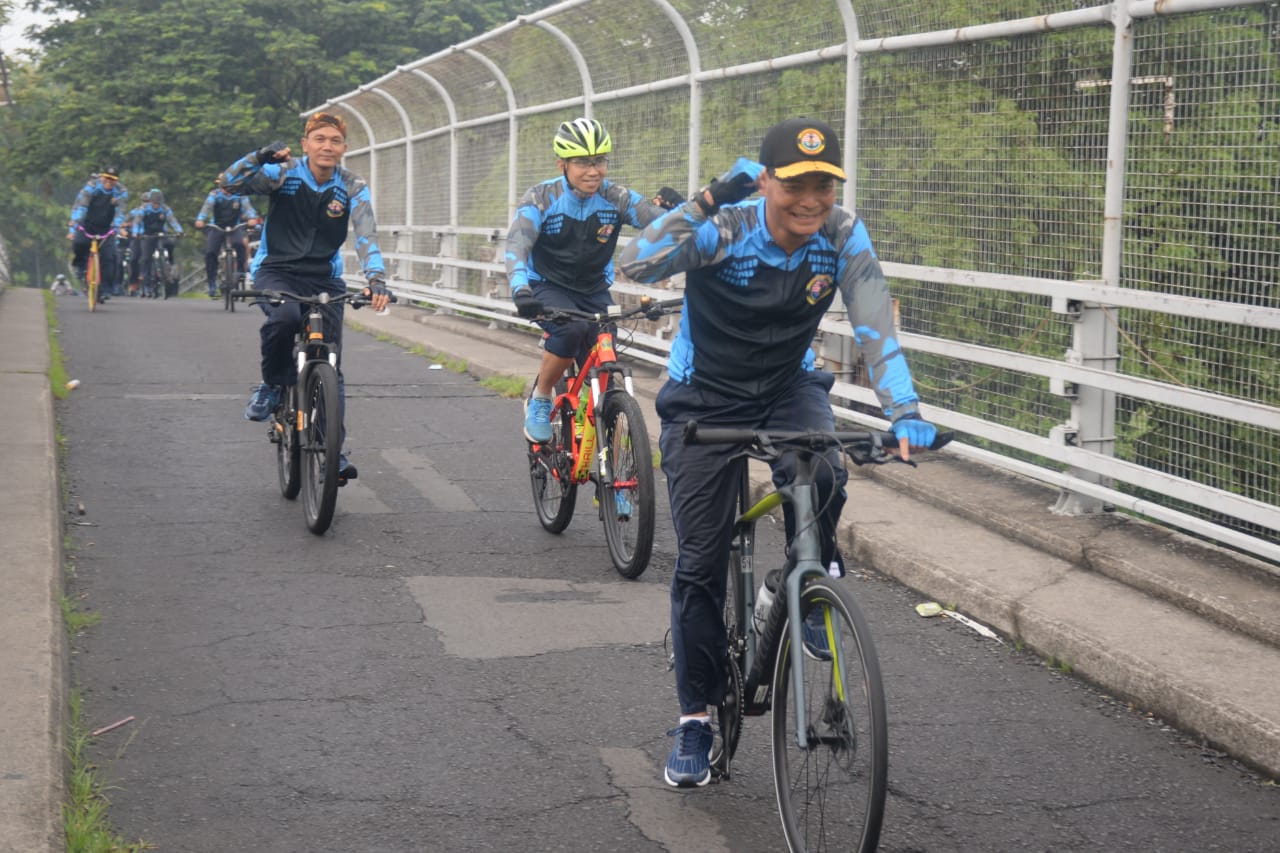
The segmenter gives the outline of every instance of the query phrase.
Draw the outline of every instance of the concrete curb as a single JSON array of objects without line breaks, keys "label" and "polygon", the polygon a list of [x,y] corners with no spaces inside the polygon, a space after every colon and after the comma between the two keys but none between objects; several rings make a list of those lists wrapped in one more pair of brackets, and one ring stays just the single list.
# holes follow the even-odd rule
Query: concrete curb
[{"label": "concrete curb", "polygon": [[66,641],[61,615],[63,542],[53,399],[48,374],[50,359],[42,290],[9,288],[0,293],[0,439],[0,453],[6,461],[6,482],[0,493],[0,579],[0,650],[0,718],[5,721],[5,735],[0,740],[0,851],[63,851],[65,847],[61,808],[64,798],[64,726],[68,678]]}]

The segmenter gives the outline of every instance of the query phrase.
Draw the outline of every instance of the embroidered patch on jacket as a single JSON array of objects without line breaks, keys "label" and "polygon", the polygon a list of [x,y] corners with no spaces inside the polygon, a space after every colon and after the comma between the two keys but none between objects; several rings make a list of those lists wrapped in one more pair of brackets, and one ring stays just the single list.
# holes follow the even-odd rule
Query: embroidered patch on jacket
[{"label": "embroidered patch on jacket", "polygon": [[824,299],[832,292],[833,286],[833,277],[826,275],[816,275],[809,282],[806,287],[806,299],[809,305],[815,305]]},{"label": "embroidered patch on jacket", "polygon": [[337,199],[333,199],[328,204],[326,208],[326,214],[331,218],[340,218],[345,212],[345,206],[343,202]]},{"label": "embroidered patch on jacket", "polygon": [[608,242],[614,231],[614,226],[611,224],[604,224],[596,231],[596,238],[598,242],[602,244]]}]

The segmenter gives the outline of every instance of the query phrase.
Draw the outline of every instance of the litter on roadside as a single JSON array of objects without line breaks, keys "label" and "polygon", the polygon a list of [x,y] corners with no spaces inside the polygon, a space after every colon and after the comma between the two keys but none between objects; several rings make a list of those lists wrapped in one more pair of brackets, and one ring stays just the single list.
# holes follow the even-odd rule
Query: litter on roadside
[{"label": "litter on roadside", "polygon": [[134,720],[135,716],[131,715],[125,718],[107,726],[97,729],[90,733],[90,736],[96,737],[125,725]]},{"label": "litter on roadside", "polygon": [[1003,645],[1003,640],[991,629],[974,620],[955,611],[944,608],[936,602],[923,602],[915,606],[916,612],[923,617],[943,616],[957,621],[973,630],[982,636],[991,639]]}]

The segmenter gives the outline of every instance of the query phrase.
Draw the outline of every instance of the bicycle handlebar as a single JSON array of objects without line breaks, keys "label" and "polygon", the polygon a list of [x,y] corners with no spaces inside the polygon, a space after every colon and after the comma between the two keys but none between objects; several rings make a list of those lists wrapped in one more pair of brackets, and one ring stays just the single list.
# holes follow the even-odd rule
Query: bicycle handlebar
[{"label": "bicycle handlebar", "polygon": [[640,298],[640,304],[636,307],[624,310],[619,306],[611,304],[605,312],[589,312],[568,308],[547,308],[535,319],[544,320],[555,320],[578,319],[597,323],[614,322],[641,315],[650,320],[657,320],[662,316],[683,305],[683,297],[664,300],[657,300],[650,296],[645,295]]},{"label": "bicycle handlebar", "polygon": [[[254,299],[256,304],[266,303],[273,305],[280,305],[287,301],[313,305],[337,304],[347,302],[354,310],[372,304],[372,297],[359,292],[346,291],[338,295],[332,295],[324,291],[317,296],[307,296],[286,291],[249,289],[236,289],[229,294],[232,299]],[[389,303],[397,303],[399,299],[393,294],[389,294]]]},{"label": "bicycle handlebar", "polygon": [[243,222],[235,225],[229,228],[219,226],[211,222],[205,222],[204,227],[227,233],[244,228],[248,227],[248,223]]},{"label": "bicycle handlebar", "polygon": [[76,229],[91,239],[104,240],[112,235],[117,233],[115,228],[111,228],[104,234],[99,235],[91,234],[81,225],[77,223]]},{"label": "bicycle handlebar", "polygon": [[[685,423],[683,439],[686,444],[744,444],[746,454],[765,460],[775,458],[786,450],[792,449],[819,452],[837,448],[849,455],[856,464],[872,463],[879,464],[901,458],[887,452],[898,449],[899,439],[891,432],[875,430],[799,431],[770,431],[741,428],[701,427],[696,420]],[[954,439],[955,432],[938,432],[928,450],[939,450]]]}]

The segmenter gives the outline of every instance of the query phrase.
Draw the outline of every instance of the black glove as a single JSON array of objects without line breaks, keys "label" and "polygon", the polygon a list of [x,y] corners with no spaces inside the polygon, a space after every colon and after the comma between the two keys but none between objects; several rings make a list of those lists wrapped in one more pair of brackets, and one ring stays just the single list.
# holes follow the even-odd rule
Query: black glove
[{"label": "black glove", "polygon": [[[756,180],[763,169],[761,165],[745,158],[739,158],[729,170],[718,178],[712,180],[711,184],[699,191],[695,200],[706,216],[713,215],[722,205],[738,203],[756,191]],[[710,196],[711,204],[707,203],[706,196]]]},{"label": "black glove", "polygon": [[526,286],[514,292],[512,298],[519,316],[528,319],[534,318],[544,313],[544,306],[533,294],[531,288]]},{"label": "black glove", "polygon": [[367,287],[370,296],[375,296],[385,294],[389,294],[385,279],[380,276],[376,276],[368,280]]},{"label": "black glove", "polygon": [[673,209],[686,201],[685,197],[676,190],[672,188],[663,186],[658,192],[654,200],[655,203],[667,210]]},{"label": "black glove", "polygon": [[285,142],[277,140],[269,145],[259,149],[255,153],[259,164],[263,165],[276,162],[278,153],[289,147]]}]

